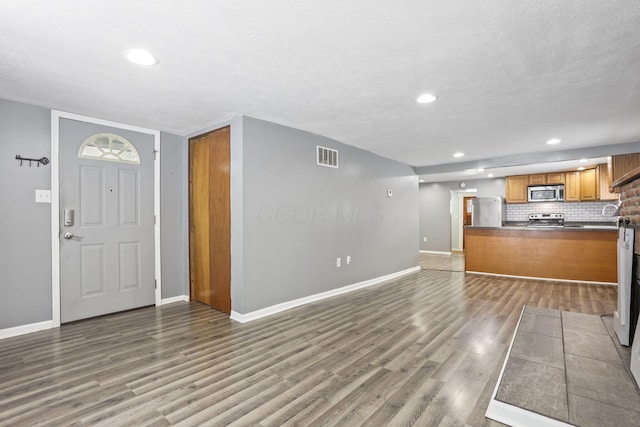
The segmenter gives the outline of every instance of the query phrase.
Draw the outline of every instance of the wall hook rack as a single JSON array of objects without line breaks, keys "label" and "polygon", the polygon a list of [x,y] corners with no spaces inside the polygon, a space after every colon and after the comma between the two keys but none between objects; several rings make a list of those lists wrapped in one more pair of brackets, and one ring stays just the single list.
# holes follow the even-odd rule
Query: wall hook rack
[{"label": "wall hook rack", "polygon": [[20,166],[22,166],[24,161],[28,161],[30,167],[32,166],[32,162],[36,162],[36,163],[39,168],[40,164],[45,165],[46,165],[50,163],[50,161],[47,157],[43,157],[39,159],[22,157],[21,155],[16,155],[16,159],[20,161]]}]

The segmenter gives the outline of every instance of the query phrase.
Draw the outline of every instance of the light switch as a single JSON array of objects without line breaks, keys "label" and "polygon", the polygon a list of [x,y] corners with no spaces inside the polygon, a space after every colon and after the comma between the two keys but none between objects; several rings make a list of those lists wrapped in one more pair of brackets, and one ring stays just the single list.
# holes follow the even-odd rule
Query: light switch
[{"label": "light switch", "polygon": [[49,190],[42,190],[36,189],[35,192],[35,202],[38,203],[51,203],[51,191]]}]

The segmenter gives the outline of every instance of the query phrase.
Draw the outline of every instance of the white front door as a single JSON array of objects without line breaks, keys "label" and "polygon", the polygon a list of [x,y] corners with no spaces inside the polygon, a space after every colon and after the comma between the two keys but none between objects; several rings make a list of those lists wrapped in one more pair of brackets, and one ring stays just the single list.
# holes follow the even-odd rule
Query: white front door
[{"label": "white front door", "polygon": [[[148,134],[69,119],[61,118],[59,126],[60,190],[60,309],[61,323],[154,304],[155,300],[154,255],[154,136]],[[135,159],[137,151],[139,163]]]}]

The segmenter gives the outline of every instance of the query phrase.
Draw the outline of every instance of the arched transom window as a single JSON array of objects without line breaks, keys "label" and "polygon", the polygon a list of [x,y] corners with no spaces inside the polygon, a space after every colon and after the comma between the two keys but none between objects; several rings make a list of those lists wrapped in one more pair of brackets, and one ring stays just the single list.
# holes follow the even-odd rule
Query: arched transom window
[{"label": "arched transom window", "polygon": [[80,147],[78,154],[79,158],[100,160],[125,163],[134,164],[140,164],[140,157],[135,147],[124,137],[110,133],[101,133],[93,135],[85,140]]}]

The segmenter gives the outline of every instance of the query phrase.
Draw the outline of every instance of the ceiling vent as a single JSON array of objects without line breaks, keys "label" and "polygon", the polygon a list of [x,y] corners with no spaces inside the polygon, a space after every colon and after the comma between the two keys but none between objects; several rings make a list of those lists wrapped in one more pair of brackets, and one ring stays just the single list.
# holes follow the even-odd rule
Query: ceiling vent
[{"label": "ceiling vent", "polygon": [[317,146],[317,165],[335,168],[338,168],[338,151],[336,150],[320,146]]}]

